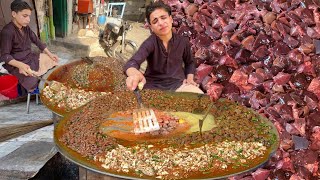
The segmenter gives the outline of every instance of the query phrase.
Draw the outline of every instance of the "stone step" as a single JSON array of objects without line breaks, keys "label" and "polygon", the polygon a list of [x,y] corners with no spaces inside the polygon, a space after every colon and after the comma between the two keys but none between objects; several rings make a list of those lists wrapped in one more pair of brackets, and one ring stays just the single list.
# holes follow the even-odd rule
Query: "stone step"
[{"label": "stone step", "polygon": [[1,158],[0,159],[0,179],[28,179],[34,177],[39,171],[47,162],[50,159],[57,153],[55,146],[53,142],[37,141],[32,141],[24,144],[18,148],[16,150]]}]

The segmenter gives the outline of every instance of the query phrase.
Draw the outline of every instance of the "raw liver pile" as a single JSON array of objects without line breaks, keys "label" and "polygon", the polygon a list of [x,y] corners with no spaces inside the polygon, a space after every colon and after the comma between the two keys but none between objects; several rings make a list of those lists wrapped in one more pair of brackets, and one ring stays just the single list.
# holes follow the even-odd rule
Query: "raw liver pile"
[{"label": "raw liver pile", "polygon": [[277,128],[281,137],[280,146],[276,153],[264,167],[252,172],[234,177],[229,179],[253,179],[257,180],[266,179],[318,179],[320,175],[319,160],[320,150],[320,114],[319,110],[320,88],[320,1],[316,0],[272,0],[164,0],[173,8],[174,31],[189,37],[197,65],[196,80],[212,99],[223,97],[239,102],[246,106],[250,107],[263,114],[271,120]]}]

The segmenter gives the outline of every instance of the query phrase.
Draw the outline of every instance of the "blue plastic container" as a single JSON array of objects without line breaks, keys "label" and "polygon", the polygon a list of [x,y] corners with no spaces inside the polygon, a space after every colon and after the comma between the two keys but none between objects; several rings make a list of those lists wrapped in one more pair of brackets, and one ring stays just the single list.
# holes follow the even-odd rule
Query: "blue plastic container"
[{"label": "blue plastic container", "polygon": [[98,25],[100,25],[100,26],[105,24],[106,20],[106,16],[104,15],[99,15],[98,18]]}]

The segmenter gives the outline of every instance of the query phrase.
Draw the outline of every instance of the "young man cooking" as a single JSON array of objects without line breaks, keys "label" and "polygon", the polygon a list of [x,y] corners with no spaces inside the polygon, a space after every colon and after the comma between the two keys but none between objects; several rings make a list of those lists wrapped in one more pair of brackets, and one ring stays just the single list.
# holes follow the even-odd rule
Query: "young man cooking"
[{"label": "young man cooking", "polygon": [[[11,74],[15,76],[19,79],[19,83],[29,92],[33,91],[38,86],[39,80],[35,76],[40,76],[47,72],[51,68],[57,65],[58,57],[49,51],[45,44],[43,44],[31,29],[28,25],[30,22],[30,18],[32,10],[28,3],[21,0],[14,0],[11,4],[12,17],[12,21],[6,25],[4,27],[1,32],[1,53],[0,62],[5,62],[4,66],[8,71]],[[31,51],[31,42],[35,44],[43,53],[36,53]]]},{"label": "young man cooking", "polygon": [[[127,88],[131,90],[135,90],[139,82],[143,82],[145,88],[152,89],[170,90],[180,92],[188,92],[203,93],[196,83],[194,81],[195,66],[193,56],[192,56],[190,44],[188,38],[179,35],[172,32],[172,26],[173,20],[171,14],[171,8],[160,1],[153,3],[146,7],[146,17],[152,32],[149,38],[144,41],[135,55],[128,61],[124,67],[124,71],[128,77],[126,80]],[[144,74],[139,70],[141,65],[146,59],[148,64]]]}]

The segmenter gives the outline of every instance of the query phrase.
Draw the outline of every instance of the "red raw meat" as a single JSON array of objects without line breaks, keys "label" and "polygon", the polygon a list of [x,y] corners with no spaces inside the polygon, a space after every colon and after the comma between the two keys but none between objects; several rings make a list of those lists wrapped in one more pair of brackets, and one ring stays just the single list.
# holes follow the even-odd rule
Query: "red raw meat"
[{"label": "red raw meat", "polygon": [[237,69],[238,67],[238,65],[236,61],[234,60],[236,59],[234,59],[228,55],[224,55],[226,56],[222,56],[219,62],[219,65],[224,65],[235,68]]},{"label": "red raw meat", "polygon": [[209,85],[209,89],[208,87],[207,93],[213,101],[214,101],[220,98],[223,88],[224,87],[220,84],[217,83],[213,83]]},{"label": "red raw meat", "polygon": [[196,74],[195,78],[197,83],[201,83],[206,76],[210,74],[213,68],[214,67],[209,65],[203,64],[199,64],[201,65],[197,68],[196,73]]},{"label": "red raw meat", "polygon": [[[308,150],[315,151],[319,154],[320,145],[319,141],[320,115],[320,17],[319,0],[313,0],[300,1],[296,0],[287,1],[281,0],[254,0],[250,1],[230,0],[166,0],[173,8],[173,17],[178,33],[190,38],[192,52],[196,56],[195,61],[198,68],[196,73],[197,81],[201,86],[214,99],[225,97],[257,110],[272,121],[280,133],[281,139],[277,157],[272,157],[265,169],[271,173],[265,179],[293,180],[300,179],[313,180],[320,176],[320,171],[318,167],[319,158],[304,164],[298,163],[296,153],[301,151],[300,156],[308,159]],[[253,179],[258,171],[252,174],[238,175],[236,179]],[[207,66],[203,67],[204,62]]]},{"label": "red raw meat", "polygon": [[299,119],[295,119],[295,121],[292,125],[298,130],[300,135],[304,136],[305,135],[306,123],[305,118],[297,118]]},{"label": "red raw meat", "polygon": [[281,169],[292,172],[293,173],[295,173],[294,167],[292,161],[289,157],[284,157],[282,160],[278,161],[277,165],[276,163],[276,169]]},{"label": "red raw meat", "polygon": [[267,179],[268,175],[269,177],[270,171],[270,170],[260,168],[258,169],[254,172],[252,174],[254,180],[263,180]]},{"label": "red raw meat", "polygon": [[318,98],[319,101],[320,99],[320,81],[319,77],[315,78],[314,78],[309,85],[307,89],[309,91],[315,94]]},{"label": "red raw meat", "polygon": [[283,85],[289,82],[290,78],[291,78],[291,74],[280,72],[275,76],[273,78],[274,82],[279,85]]},{"label": "red raw meat", "polygon": [[317,126],[313,128],[312,133],[313,131],[311,138],[310,137],[311,141],[310,149],[318,151],[320,150],[320,126]]},{"label": "red raw meat", "polygon": [[304,180],[304,178],[299,176],[300,175],[294,174],[290,177],[290,179],[288,180]]},{"label": "red raw meat", "polygon": [[234,83],[236,85],[240,88],[242,86],[244,86],[248,84],[248,75],[243,72],[242,71],[238,69],[237,71],[236,69],[229,80],[229,82]]}]

